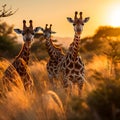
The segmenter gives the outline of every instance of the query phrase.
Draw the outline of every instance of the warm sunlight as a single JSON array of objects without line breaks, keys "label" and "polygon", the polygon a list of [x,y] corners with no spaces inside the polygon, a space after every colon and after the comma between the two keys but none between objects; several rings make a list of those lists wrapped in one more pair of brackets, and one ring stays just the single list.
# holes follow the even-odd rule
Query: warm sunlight
[{"label": "warm sunlight", "polygon": [[119,6],[114,6],[113,10],[112,8],[109,14],[109,18],[108,23],[112,26],[116,27],[120,26],[120,6],[118,7]]}]

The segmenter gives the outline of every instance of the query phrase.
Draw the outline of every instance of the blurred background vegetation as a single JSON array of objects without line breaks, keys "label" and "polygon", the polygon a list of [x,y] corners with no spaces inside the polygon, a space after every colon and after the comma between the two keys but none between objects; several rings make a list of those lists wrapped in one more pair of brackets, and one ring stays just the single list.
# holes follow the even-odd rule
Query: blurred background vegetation
[{"label": "blurred background vegetation", "polygon": [[[86,67],[86,79],[87,83],[84,84],[86,84],[83,91],[83,96],[84,97],[80,98],[74,94],[70,99],[67,104],[66,111],[67,119],[70,120],[120,120],[120,66],[120,29],[119,27],[115,28],[108,26],[102,26],[98,28],[93,36],[86,37],[81,39],[80,50],[80,54],[82,57]],[[22,46],[17,40],[17,36],[14,34],[13,29],[14,26],[10,26],[5,22],[0,21],[0,57],[3,57],[11,61],[19,52]],[[31,60],[33,60],[37,59],[37,62],[46,61],[50,58],[49,57],[48,54],[46,50],[45,41],[41,33],[39,33],[35,35],[35,39],[31,49]],[[39,78],[36,78],[35,73],[38,76],[37,74],[41,75],[43,78],[39,77],[41,79],[45,78],[46,79],[47,79],[47,75],[41,72],[41,74],[38,73],[37,68],[36,69],[31,66],[34,80]],[[60,91],[56,91],[56,92],[60,97],[63,102],[63,105],[66,106],[66,104],[63,97],[63,94],[61,95]],[[67,50],[66,48],[62,47],[62,45],[57,43],[57,40],[53,40],[56,45],[62,48],[65,53]],[[38,83],[35,84],[41,88]]]}]

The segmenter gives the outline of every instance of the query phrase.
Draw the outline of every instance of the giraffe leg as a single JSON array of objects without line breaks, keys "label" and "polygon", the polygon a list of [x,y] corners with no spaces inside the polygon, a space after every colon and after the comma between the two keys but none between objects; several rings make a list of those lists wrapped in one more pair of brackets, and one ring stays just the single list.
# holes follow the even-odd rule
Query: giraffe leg
[{"label": "giraffe leg", "polygon": [[78,82],[78,95],[81,96],[82,94],[83,82],[84,81],[80,80]]},{"label": "giraffe leg", "polygon": [[68,96],[69,90],[68,86],[69,88],[68,82],[65,76],[61,76],[64,78],[62,78],[63,82],[62,80],[64,91],[65,89],[65,92]]},{"label": "giraffe leg", "polygon": [[69,83],[69,86],[70,90],[69,95],[72,96],[73,84],[71,80]]},{"label": "giraffe leg", "polygon": [[80,89],[78,89],[78,95],[81,96],[82,96],[82,90]]},{"label": "giraffe leg", "polygon": [[33,81],[31,77],[27,72],[26,74],[23,78],[23,81],[25,82],[23,82],[25,90],[26,91],[29,93],[32,93],[33,91]]},{"label": "giraffe leg", "polygon": [[68,81],[66,76],[64,76],[63,79],[63,87],[66,88],[68,87]]},{"label": "giraffe leg", "polygon": [[72,89],[73,85],[72,81],[70,81],[68,77],[65,77],[63,81],[63,87],[65,88],[65,92],[66,92],[68,96],[72,96]]},{"label": "giraffe leg", "polygon": [[66,88],[65,86],[65,93],[66,91],[67,96],[71,97],[72,96],[72,92],[73,88],[72,90],[73,84],[70,82]]}]

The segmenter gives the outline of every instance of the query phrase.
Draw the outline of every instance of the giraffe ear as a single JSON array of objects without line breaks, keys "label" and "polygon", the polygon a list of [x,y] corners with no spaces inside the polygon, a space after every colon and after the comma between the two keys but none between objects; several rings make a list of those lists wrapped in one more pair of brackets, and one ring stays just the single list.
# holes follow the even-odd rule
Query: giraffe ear
[{"label": "giraffe ear", "polygon": [[36,27],[34,30],[35,34],[36,33],[42,28],[40,27]]},{"label": "giraffe ear", "polygon": [[73,23],[74,22],[72,18],[68,17],[67,16],[67,20],[71,23]]},{"label": "giraffe ear", "polygon": [[89,21],[90,17],[86,17],[83,21],[85,23]]},{"label": "giraffe ear", "polygon": [[15,32],[19,34],[22,34],[22,30],[18,29],[14,29]]},{"label": "giraffe ear", "polygon": [[44,32],[44,29],[41,27],[39,27],[40,30]]}]

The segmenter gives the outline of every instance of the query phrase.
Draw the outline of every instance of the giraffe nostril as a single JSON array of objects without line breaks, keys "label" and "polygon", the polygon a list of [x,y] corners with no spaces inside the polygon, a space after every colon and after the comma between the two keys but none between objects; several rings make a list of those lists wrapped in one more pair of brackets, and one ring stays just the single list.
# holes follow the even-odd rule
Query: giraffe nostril
[{"label": "giraffe nostril", "polygon": [[28,38],[26,38],[26,41],[30,41],[30,39]]},{"label": "giraffe nostril", "polygon": [[81,29],[77,29],[77,32],[81,32],[82,30]]},{"label": "giraffe nostril", "polygon": [[26,38],[26,41],[30,42],[31,40],[31,38]]}]

